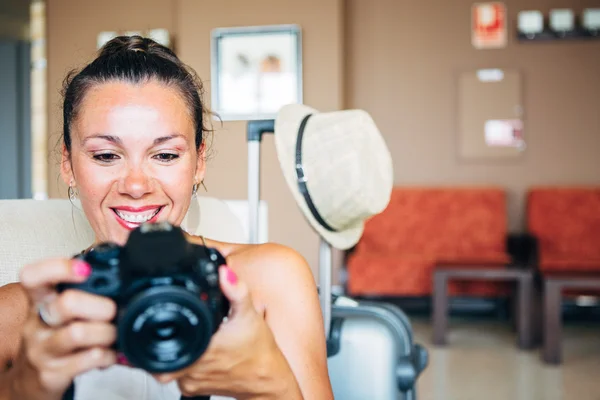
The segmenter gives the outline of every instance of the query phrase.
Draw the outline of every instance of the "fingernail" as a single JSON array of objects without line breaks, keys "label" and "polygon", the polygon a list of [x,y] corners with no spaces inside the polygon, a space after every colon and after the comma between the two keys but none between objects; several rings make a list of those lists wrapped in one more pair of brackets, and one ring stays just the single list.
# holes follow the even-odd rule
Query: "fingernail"
[{"label": "fingernail", "polygon": [[88,277],[91,273],[91,267],[89,264],[82,260],[76,260],[73,266],[73,269],[76,275],[83,277]]},{"label": "fingernail", "polygon": [[236,284],[238,280],[237,276],[233,270],[231,268],[227,267],[226,266],[227,275],[227,279],[230,284],[234,285]]}]

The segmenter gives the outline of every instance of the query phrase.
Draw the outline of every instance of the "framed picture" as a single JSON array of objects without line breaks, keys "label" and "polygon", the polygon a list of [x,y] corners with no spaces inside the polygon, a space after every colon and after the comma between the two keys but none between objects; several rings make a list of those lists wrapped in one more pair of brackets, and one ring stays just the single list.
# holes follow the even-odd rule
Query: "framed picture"
[{"label": "framed picture", "polygon": [[292,103],[302,103],[302,58],[301,31],[298,25],[276,25],[270,26],[219,28],[212,31],[211,90],[212,109],[223,120],[241,120],[274,119],[282,106]]}]

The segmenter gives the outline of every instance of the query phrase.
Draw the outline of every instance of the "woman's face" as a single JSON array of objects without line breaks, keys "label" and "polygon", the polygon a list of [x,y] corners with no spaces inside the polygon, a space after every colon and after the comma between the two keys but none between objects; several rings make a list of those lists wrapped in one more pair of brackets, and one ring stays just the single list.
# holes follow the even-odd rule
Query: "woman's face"
[{"label": "woman's face", "polygon": [[203,180],[205,167],[203,151],[199,153],[195,145],[194,123],[186,103],[175,88],[168,87],[156,81],[138,85],[122,82],[111,82],[95,86],[87,92],[71,129],[72,143],[70,155],[63,149],[62,176],[68,186],[71,182],[78,191],[83,209],[96,234],[96,242],[113,241],[121,245],[125,243],[130,231],[146,221],[168,221],[178,226],[185,216],[191,200],[193,184]]}]

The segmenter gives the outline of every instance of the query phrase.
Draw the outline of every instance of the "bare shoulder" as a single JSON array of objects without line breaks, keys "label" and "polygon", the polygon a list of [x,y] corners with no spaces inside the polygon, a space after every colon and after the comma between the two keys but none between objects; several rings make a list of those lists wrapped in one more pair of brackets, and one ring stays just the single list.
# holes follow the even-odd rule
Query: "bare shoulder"
[{"label": "bare shoulder", "polygon": [[269,303],[285,293],[289,296],[318,296],[317,288],[313,273],[305,258],[295,250],[287,246],[274,243],[256,244],[237,244],[209,241],[207,245],[216,247],[227,259],[228,266],[234,270],[249,286],[253,296],[257,300]]},{"label": "bare shoulder", "polygon": [[26,319],[27,313],[28,303],[25,291],[19,283],[12,283],[7,285],[0,287],[0,308],[2,311],[0,314],[0,339],[0,370],[4,367],[8,361],[12,360],[18,350],[22,327]]},{"label": "bare shoulder", "polygon": [[[234,245],[228,254],[228,262],[230,259],[232,264],[238,264],[242,263],[246,265],[246,268],[252,268],[254,272],[259,272],[255,269],[263,269],[270,273],[284,274],[309,273],[312,275],[311,271],[305,259],[298,252],[291,248],[280,244],[272,243],[266,243],[257,245]],[[236,267],[240,268],[241,264]]]},{"label": "bare shoulder", "polygon": [[310,290],[316,294],[316,284],[311,270],[305,259],[295,250],[283,245],[272,243],[268,243],[249,247],[243,247],[238,249],[231,254],[232,268],[238,271],[248,280],[251,285],[259,285],[265,290],[267,285],[277,292],[284,290],[293,296],[292,288],[302,286],[304,290]]}]

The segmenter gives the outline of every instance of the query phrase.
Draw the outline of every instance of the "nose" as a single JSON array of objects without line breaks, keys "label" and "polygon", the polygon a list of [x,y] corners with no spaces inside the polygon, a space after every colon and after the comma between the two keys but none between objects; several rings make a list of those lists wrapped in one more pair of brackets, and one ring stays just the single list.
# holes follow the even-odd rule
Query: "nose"
[{"label": "nose", "polygon": [[122,194],[131,196],[133,198],[141,198],[152,190],[152,185],[151,180],[147,173],[143,169],[142,167],[137,166],[133,166],[128,168],[124,176],[119,183],[119,192]]}]

